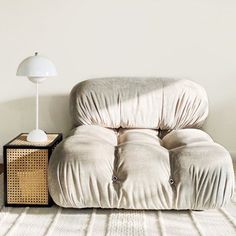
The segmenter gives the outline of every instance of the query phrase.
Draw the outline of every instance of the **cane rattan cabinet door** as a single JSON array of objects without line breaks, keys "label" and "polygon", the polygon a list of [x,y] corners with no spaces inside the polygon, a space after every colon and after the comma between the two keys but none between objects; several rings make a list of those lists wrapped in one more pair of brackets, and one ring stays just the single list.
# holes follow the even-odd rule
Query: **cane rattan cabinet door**
[{"label": "cane rattan cabinet door", "polygon": [[48,183],[47,179],[48,175],[47,173],[48,165],[48,149],[13,149],[9,148],[7,151],[7,202],[10,204],[48,204]]}]

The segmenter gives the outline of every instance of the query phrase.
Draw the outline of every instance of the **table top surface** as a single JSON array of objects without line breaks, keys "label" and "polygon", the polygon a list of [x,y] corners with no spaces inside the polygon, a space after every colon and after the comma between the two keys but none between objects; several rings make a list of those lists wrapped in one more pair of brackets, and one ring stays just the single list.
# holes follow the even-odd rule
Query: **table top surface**
[{"label": "table top surface", "polygon": [[60,133],[49,133],[47,134],[48,138],[49,139],[45,142],[31,142],[27,141],[27,133],[22,133],[6,144],[5,146],[9,147],[12,146],[19,146],[40,147],[46,147],[50,146],[57,140],[62,138],[62,134]]}]

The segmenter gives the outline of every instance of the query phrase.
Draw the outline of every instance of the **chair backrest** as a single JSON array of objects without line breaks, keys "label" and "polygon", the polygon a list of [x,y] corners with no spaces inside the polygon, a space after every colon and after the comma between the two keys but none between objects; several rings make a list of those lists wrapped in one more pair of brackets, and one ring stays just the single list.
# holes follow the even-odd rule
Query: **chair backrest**
[{"label": "chair backrest", "polygon": [[105,78],[86,80],[75,85],[71,92],[70,99],[70,108],[74,126],[77,126],[85,124],[90,125],[97,125],[109,128],[144,128],[168,130],[191,127],[201,127],[208,114],[208,100],[205,90],[199,85],[191,81],[182,79],[146,78],[138,78],[134,77],[128,78],[120,77],[122,78]]}]

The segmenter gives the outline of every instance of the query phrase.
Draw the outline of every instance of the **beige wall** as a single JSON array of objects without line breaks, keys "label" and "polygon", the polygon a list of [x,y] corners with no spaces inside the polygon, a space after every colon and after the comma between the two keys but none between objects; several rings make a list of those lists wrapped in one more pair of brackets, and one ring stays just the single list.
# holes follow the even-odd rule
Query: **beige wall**
[{"label": "beige wall", "polygon": [[40,87],[41,101],[40,127],[48,131],[67,131],[70,126],[68,111],[68,95],[71,88],[74,84],[82,80],[93,77],[130,75],[135,76],[166,76],[187,78],[198,82],[206,88],[210,102],[210,115],[205,127],[215,140],[224,145],[232,152],[236,152],[236,13],[236,0],[230,0],[88,0],[0,0],[0,117],[0,142],[1,146],[20,132],[30,131],[34,126],[34,85],[26,79],[15,76],[16,68],[21,60],[37,51],[51,58],[57,66],[59,74],[57,78],[49,79]]}]

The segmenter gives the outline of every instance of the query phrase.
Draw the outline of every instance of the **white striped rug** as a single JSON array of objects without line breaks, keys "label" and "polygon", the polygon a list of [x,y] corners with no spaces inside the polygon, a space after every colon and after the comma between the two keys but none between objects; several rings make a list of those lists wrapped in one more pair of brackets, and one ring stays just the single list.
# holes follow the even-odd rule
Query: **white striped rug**
[{"label": "white striped rug", "polygon": [[[1,207],[0,216],[0,235],[32,236],[49,235],[53,235],[57,236],[64,235],[75,235],[79,236],[88,235],[93,235],[98,236],[102,235],[121,236],[125,235],[134,236],[150,236],[154,235],[167,236],[193,236],[197,235],[216,236],[236,236],[236,194],[232,201],[225,208],[217,210],[197,211],[141,211],[119,210],[85,209],[63,209],[56,206],[49,208],[23,208]],[[1,205],[3,205],[3,174],[0,177],[0,197]]]}]

